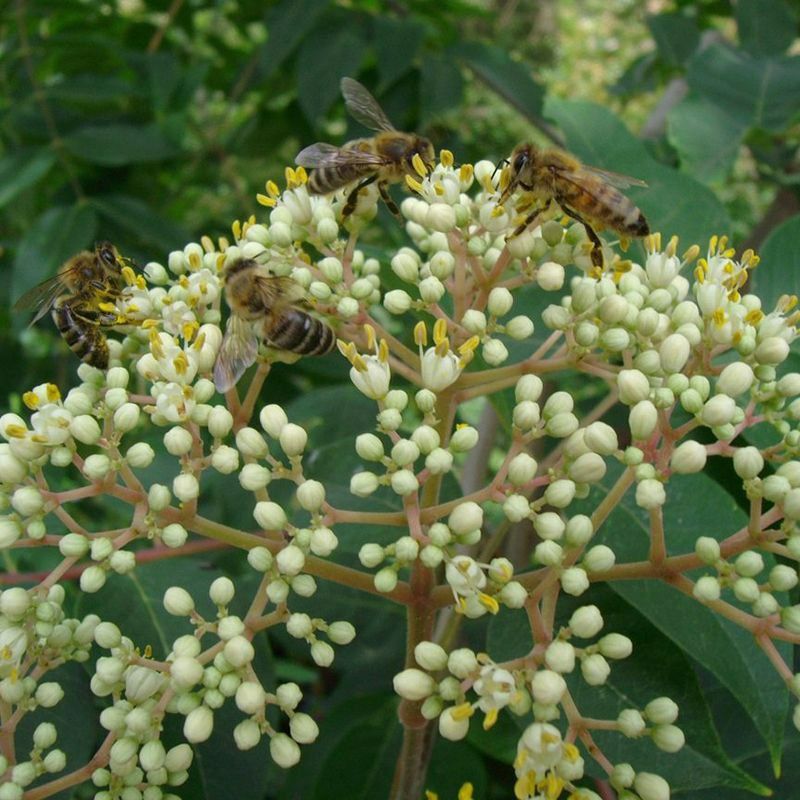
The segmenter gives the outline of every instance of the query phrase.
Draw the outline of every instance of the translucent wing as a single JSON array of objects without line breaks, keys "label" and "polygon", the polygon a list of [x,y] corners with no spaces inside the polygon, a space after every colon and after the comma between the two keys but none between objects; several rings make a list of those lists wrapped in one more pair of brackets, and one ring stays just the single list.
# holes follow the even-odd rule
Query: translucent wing
[{"label": "translucent wing", "polygon": [[374,153],[352,148],[342,148],[326,143],[321,142],[310,145],[299,152],[295,159],[295,163],[306,168],[326,168],[330,167],[341,168],[363,168],[367,170],[372,170],[389,163],[387,159]]},{"label": "translucent wing", "polygon": [[23,311],[38,307],[38,311],[29,324],[32,325],[44,316],[50,309],[55,301],[68,287],[64,280],[64,273],[59,273],[34,287],[21,296],[14,305],[14,311]]},{"label": "translucent wing", "polygon": [[229,318],[213,371],[214,383],[218,391],[223,393],[234,387],[245,371],[255,361],[258,351],[258,339],[250,324],[234,313]]},{"label": "translucent wing", "polygon": [[347,110],[354,119],[369,129],[377,131],[392,131],[396,129],[373,96],[363,85],[351,78],[345,77],[341,81],[341,89]]},{"label": "translucent wing", "polygon": [[[587,165],[582,165],[580,170],[590,173],[595,176],[617,188],[624,189],[632,186],[641,187],[648,187],[647,183],[639,179],[619,173]],[[581,181],[579,172],[564,172],[564,176],[577,182]]]},{"label": "translucent wing", "polygon": [[283,306],[295,304],[305,298],[305,291],[299,283],[289,276],[259,275],[256,281],[256,285],[261,296],[262,302],[265,308],[271,311]]}]

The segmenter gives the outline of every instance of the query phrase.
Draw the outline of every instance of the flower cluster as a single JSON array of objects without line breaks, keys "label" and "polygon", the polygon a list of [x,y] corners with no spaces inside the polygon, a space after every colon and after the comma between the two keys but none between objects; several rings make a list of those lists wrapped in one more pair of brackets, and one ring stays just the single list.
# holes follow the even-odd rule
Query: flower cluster
[{"label": "flower cluster", "polygon": [[[782,371],[796,334],[795,298],[783,297],[770,309],[744,287],[758,259],[713,236],[704,258],[695,244],[678,256],[678,240],[649,236],[641,263],[605,251],[606,269],[596,269],[583,225],[564,225],[552,208],[521,231],[511,203],[499,204],[502,174],[489,161],[459,165],[444,150],[434,166],[415,162],[401,207],[408,244],[374,257],[356,246],[382,202],[377,185],[364,187],[352,214],[343,217],[349,187],[326,197],[310,193],[304,168],[287,169],[284,191],[270,180],[258,199],[265,216],[234,223],[230,240],[203,238],[134,274],[128,265],[117,307],[122,333],[109,332],[110,369],[78,366],[78,384],[65,393],[48,382],[21,398],[29,412],[0,415],[0,546],[7,554],[50,547],[56,564],[46,578],[25,575],[0,593],[0,697],[9,710],[0,728],[9,742],[21,717],[57,705],[64,691],[46,674],[63,661],[94,662],[90,691],[107,702],[99,720],[109,736],[81,777],[94,783],[97,798],[174,798],[192,765],[192,745],[214,736],[215,712],[230,703],[242,716],[232,735],[243,751],[266,741],[275,764],[290,768],[319,734],[312,701],[294,681],[270,686],[257,669],[256,649],[267,632],[278,630],[321,670],[357,635],[352,623],[313,612],[319,580],[377,594],[406,608],[410,633],[406,665],[393,676],[407,736],[429,723],[447,740],[463,740],[477,715],[490,731],[503,713],[519,717],[521,731],[513,763],[516,798],[593,800],[584,759],[596,759],[608,785],[630,799],[666,800],[670,790],[662,777],[626,762],[612,763],[591,736],[594,729],[651,742],[671,754],[684,744],[676,703],[666,697],[625,701],[611,718],[598,720],[581,709],[577,692],[601,692],[616,661],[633,656],[636,642],[606,625],[590,590],[598,581],[665,579],[693,603],[750,631],[796,698],[800,682],[772,640],[800,643],[800,606],[790,603],[800,557],[800,374]],[[261,397],[273,363],[300,358],[277,347],[261,327],[254,371],[223,396],[214,387],[214,366],[233,335],[224,325],[226,276],[242,259],[300,287],[298,308],[335,329],[339,350],[325,357],[350,370],[346,390],[371,409],[339,446],[325,438],[338,409],[318,408],[319,420]],[[76,578],[85,594],[112,590],[112,582],[166,556],[221,549],[246,550],[245,581],[215,575],[205,601],[176,579],[163,593],[163,608],[187,629],[160,652],[125,635],[125,620],[67,616],[63,583]],[[740,531],[707,530],[686,553],[677,551],[663,510],[682,477],[702,472],[711,458],[729,459],[750,507],[749,522]],[[0,798],[15,800],[35,781],[69,768],[52,722],[39,722],[29,754],[0,748]],[[529,634],[530,647],[507,659],[468,647],[462,628],[485,614],[511,618]],[[649,535],[646,559],[621,561],[608,516],[624,502]],[[211,515],[204,504],[210,486],[222,486],[251,522],[241,529]],[[123,525],[107,529],[79,511],[82,503],[102,500],[131,510]],[[773,443],[762,451],[736,438],[758,423],[770,427]],[[180,717],[185,742],[167,749],[160,738],[169,715]],[[555,298],[541,313],[530,303],[531,288]],[[279,309],[293,308],[294,297],[274,299]],[[517,209],[531,202],[521,191]]]}]

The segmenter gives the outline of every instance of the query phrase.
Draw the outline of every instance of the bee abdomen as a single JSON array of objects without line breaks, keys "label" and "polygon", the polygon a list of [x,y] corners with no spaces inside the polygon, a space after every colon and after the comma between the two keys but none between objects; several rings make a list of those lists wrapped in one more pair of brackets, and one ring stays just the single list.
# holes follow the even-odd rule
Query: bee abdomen
[{"label": "bee abdomen", "polygon": [[60,334],[73,352],[84,362],[90,365],[104,370],[108,368],[109,354],[107,339],[100,329],[96,326],[81,320],[73,313],[73,309],[66,303],[57,303],[52,309],[52,317]]},{"label": "bee abdomen", "polygon": [[336,337],[330,326],[304,312],[292,308],[282,315],[268,332],[268,340],[277,347],[304,355],[320,355],[330,352],[335,345]]},{"label": "bee abdomen", "polygon": [[317,194],[321,195],[328,194],[363,177],[365,173],[365,169],[349,166],[340,166],[336,167],[317,167],[310,174],[307,186],[311,194]]}]

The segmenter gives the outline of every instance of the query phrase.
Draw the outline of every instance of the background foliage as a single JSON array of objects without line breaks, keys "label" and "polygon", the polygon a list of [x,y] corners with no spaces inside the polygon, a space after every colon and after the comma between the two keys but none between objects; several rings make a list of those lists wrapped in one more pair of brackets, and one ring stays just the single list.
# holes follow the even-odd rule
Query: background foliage
[{"label": "background foliage", "polygon": [[[730,234],[737,248],[756,247],[763,257],[754,286],[769,306],[782,293],[800,290],[798,167],[800,76],[797,6],[781,0],[755,0],[658,3],[618,2],[534,2],[530,0],[397,0],[314,0],[183,2],[19,0],[6,6],[0,18],[0,270],[0,366],[5,406],[18,407],[20,392],[47,378],[65,388],[73,378],[75,360],[48,324],[32,330],[8,309],[14,298],[52,273],[67,257],[98,239],[109,239],[142,264],[203,235],[226,235],[231,220],[256,212],[255,196],[268,178],[278,178],[302,146],[316,140],[343,141],[357,133],[340,106],[339,77],[353,75],[374,90],[397,127],[422,131],[464,161],[503,157],[522,139],[561,144],[590,163],[645,178],[651,188],[631,193],[657,231],[680,235],[684,247],[713,233]],[[606,714],[626,691],[652,695],[652,672],[669,673],[689,746],[655,766],[681,797],[737,799],[774,788],[778,798],[800,784],[800,741],[787,721],[788,701],[776,676],[744,655],[753,649],[696,603],[683,609],[654,591],[624,583],[614,587],[621,631],[637,641],[637,650],[608,690]],[[359,631],[358,646],[340,655],[332,672],[296,660],[293,641],[260,637],[262,669],[316,688],[323,735],[297,771],[281,774],[262,753],[202,746],[185,797],[247,798],[276,797],[330,798],[332,784],[347,798],[385,796],[399,737],[386,677],[398,669],[403,637],[397,609],[375,598],[330,592],[329,615],[352,619]],[[139,620],[140,643],[157,647],[177,635],[158,611],[163,591],[179,570],[183,586],[206,585],[201,563],[188,561],[138,570],[97,596],[80,598],[79,614],[102,602],[104,616]],[[429,777],[430,787],[451,798],[463,780],[473,780],[478,798],[509,796],[497,763],[510,764],[518,730],[489,738],[475,731],[467,744],[440,743]],[[271,400],[285,404],[290,418],[305,425],[337,400],[345,368],[334,359],[275,371],[268,384]],[[697,513],[697,489],[686,490],[686,542],[692,541],[723,514],[743,516],[723,477],[711,475],[705,495],[708,519]],[[357,411],[314,444],[322,450],[318,476],[331,483],[346,472]],[[210,513],[246,527],[250,521],[212,486],[205,498]],[[489,626],[489,642],[514,646],[515,629],[505,616]],[[236,580],[248,580],[237,554],[216,559]],[[86,700],[78,695],[58,708],[76,721]],[[385,241],[402,242],[403,232],[386,217]],[[95,747],[89,734],[71,743],[76,755]],[[635,524],[636,508],[620,508],[626,522],[610,531]],[[32,560],[8,566],[20,571],[47,568]],[[341,550],[353,558],[360,542],[343,540]],[[495,404],[501,426],[509,420],[501,397]],[[611,541],[620,556],[638,542]]]}]

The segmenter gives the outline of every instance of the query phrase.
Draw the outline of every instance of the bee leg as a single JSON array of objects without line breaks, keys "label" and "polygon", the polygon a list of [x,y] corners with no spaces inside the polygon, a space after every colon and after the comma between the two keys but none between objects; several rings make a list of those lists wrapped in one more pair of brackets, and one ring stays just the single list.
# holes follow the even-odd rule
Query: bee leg
[{"label": "bee leg", "polygon": [[382,199],[391,213],[397,218],[400,219],[401,217],[399,208],[389,194],[387,185],[385,181],[379,181],[378,186],[379,192]]},{"label": "bee leg", "polygon": [[536,218],[544,209],[536,207],[528,214],[523,222],[515,228],[510,237],[506,238],[514,238],[522,234],[533,222]]},{"label": "bee leg", "polygon": [[602,248],[602,243],[591,225],[576,212],[562,204],[561,207],[565,214],[583,225],[589,239],[593,245],[591,253],[591,258],[593,265],[601,269],[603,268],[604,262]]},{"label": "bee leg", "polygon": [[351,215],[355,210],[357,203],[360,190],[376,181],[377,177],[377,174],[373,174],[359,183],[354,188],[349,194],[344,208],[342,213],[342,217],[345,218]]}]

